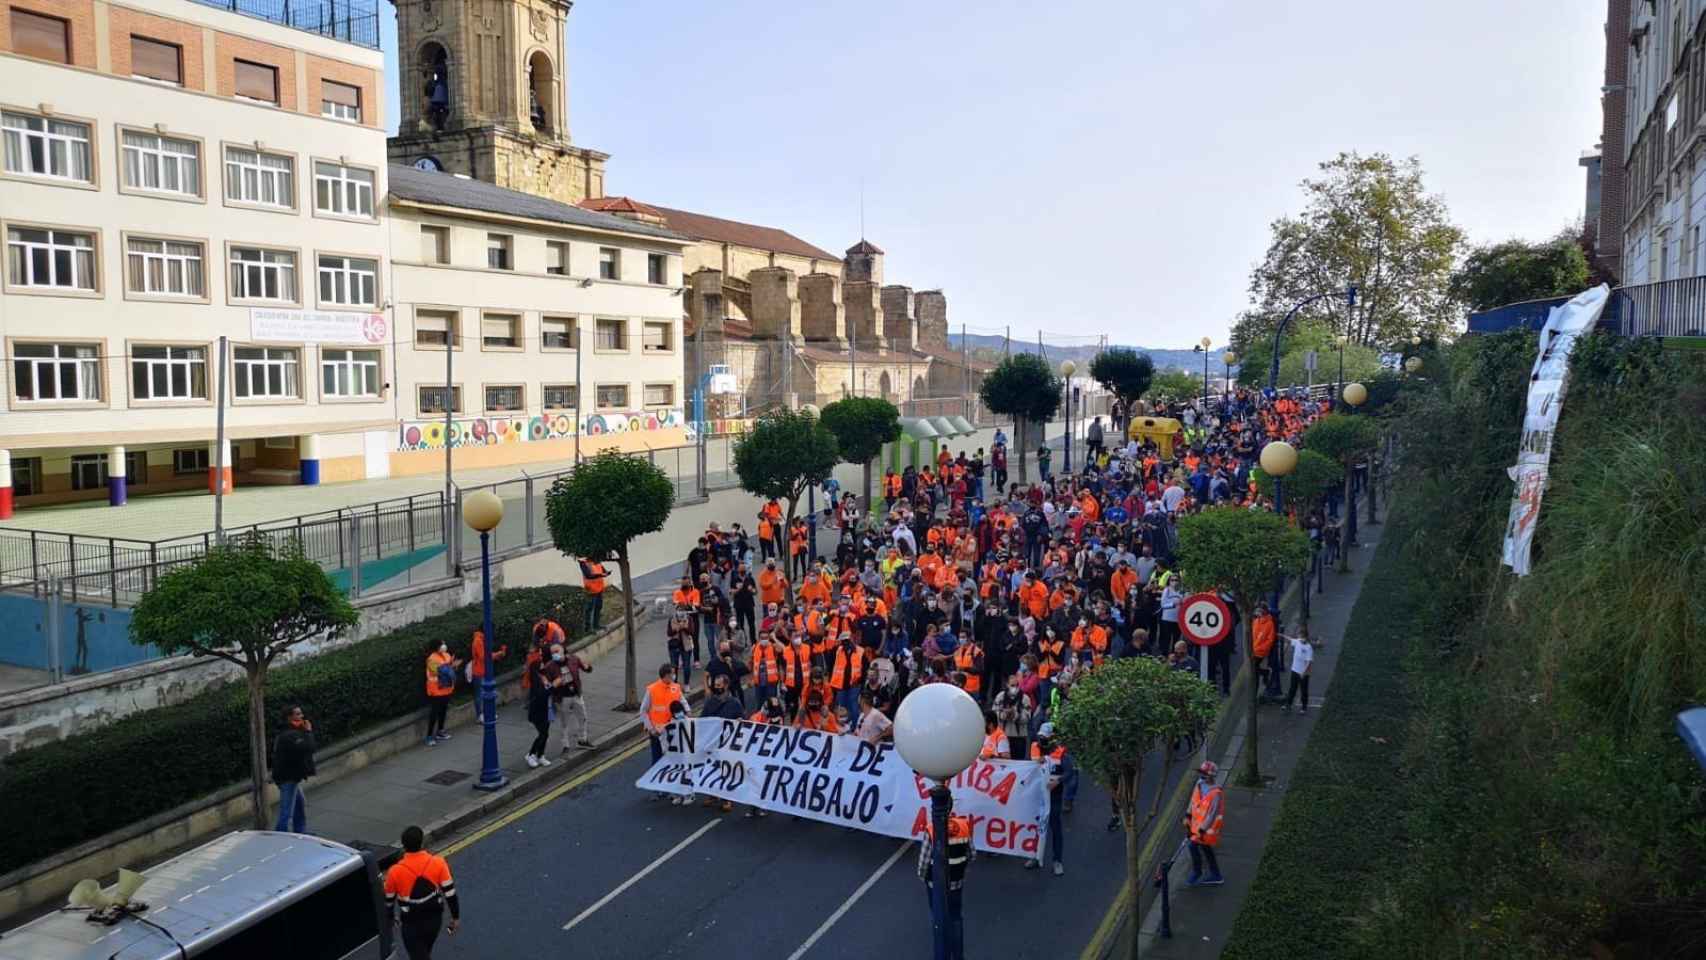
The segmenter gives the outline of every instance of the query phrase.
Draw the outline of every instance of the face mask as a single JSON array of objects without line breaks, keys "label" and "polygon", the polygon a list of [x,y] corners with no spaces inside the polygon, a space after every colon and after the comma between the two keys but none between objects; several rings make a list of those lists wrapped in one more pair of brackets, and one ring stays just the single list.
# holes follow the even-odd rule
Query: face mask
[{"label": "face mask", "polygon": [[561,653],[552,653],[552,661],[560,663],[565,660],[565,655]]},{"label": "face mask", "polygon": [[441,654],[448,654],[448,648],[446,644],[441,644],[437,651]]}]

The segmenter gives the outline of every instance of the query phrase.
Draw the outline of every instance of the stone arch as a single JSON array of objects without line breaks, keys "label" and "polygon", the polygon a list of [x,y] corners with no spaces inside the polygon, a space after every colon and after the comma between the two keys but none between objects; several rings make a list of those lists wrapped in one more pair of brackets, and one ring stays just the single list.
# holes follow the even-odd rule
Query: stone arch
[{"label": "stone arch", "polygon": [[913,382],[911,397],[915,399],[929,397],[929,392],[925,376],[917,376]]},{"label": "stone arch", "polygon": [[451,76],[452,63],[447,47],[435,40],[429,40],[420,47],[417,60],[422,78],[424,110],[422,114],[433,129],[442,131],[446,127],[453,108]]},{"label": "stone arch", "polygon": [[885,370],[880,374],[879,385],[880,396],[885,399],[892,399],[893,395],[892,380],[889,372]]},{"label": "stone arch", "polygon": [[531,53],[527,60],[527,80],[529,104],[529,117],[536,131],[546,133],[554,131],[558,118],[552,114],[556,103],[555,90],[556,77],[554,65],[548,53],[541,49]]}]

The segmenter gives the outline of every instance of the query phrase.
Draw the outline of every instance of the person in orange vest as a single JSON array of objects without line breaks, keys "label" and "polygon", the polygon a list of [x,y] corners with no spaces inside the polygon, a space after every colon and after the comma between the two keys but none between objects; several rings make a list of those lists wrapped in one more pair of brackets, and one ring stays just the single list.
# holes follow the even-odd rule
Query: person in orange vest
[{"label": "person in orange vest", "polygon": [[982,680],[986,665],[984,651],[973,636],[968,634],[967,639],[955,648],[952,658],[956,671],[963,673],[966,679],[963,689],[981,702]]},{"label": "person in orange vest", "polygon": [[782,684],[783,696],[790,714],[797,713],[802,702],[802,696],[809,684],[812,673],[812,654],[802,635],[796,633],[781,650]]},{"label": "person in orange vest", "polygon": [[424,850],[424,830],[416,824],[403,829],[401,838],[404,854],[386,873],[384,884],[387,912],[387,926],[394,919],[399,925],[402,944],[410,960],[431,960],[432,951],[443,921],[443,912],[447,906],[451,917],[446,930],[452,937],[460,927],[460,905],[453,878],[444,859]]},{"label": "person in orange vest", "polygon": [[756,701],[761,707],[776,697],[782,678],[782,660],[784,647],[772,631],[759,636],[750,653],[750,666]]},{"label": "person in orange vest", "polygon": [[812,685],[804,695],[802,705],[795,724],[806,729],[817,730],[832,734],[840,734],[841,728],[834,711],[833,699],[820,671],[814,671]]},{"label": "person in orange vest", "polygon": [[591,633],[600,625],[601,621],[604,591],[607,584],[608,575],[603,561],[598,559],[580,558],[579,561],[585,594],[583,633]]},{"label": "person in orange vest", "polygon": [[807,523],[802,519],[796,517],[788,532],[788,538],[790,562],[789,571],[790,576],[797,579],[805,576],[809,568],[809,560],[807,544]]},{"label": "person in orange vest", "polygon": [[788,582],[785,576],[777,570],[775,558],[766,560],[764,569],[758,574],[757,581],[760,602],[766,605],[784,603],[788,589]]},{"label": "person in orange vest", "polygon": [[1277,626],[1266,602],[1261,602],[1258,606],[1250,627],[1251,635],[1251,651],[1261,671],[1264,682],[1264,696],[1277,701],[1281,696],[1279,658],[1274,652]]},{"label": "person in orange vest", "polygon": [[[1192,867],[1186,881],[1188,886],[1219,885],[1224,883],[1215,855],[1224,820],[1224,797],[1222,788],[1216,783],[1217,765],[1210,761],[1203,761],[1198,770],[1198,779],[1193,788],[1188,815],[1181,821],[1187,832]],[[1206,860],[1206,875],[1203,867]]]},{"label": "person in orange vest", "polygon": [[900,477],[891,467],[885,474],[883,481],[883,490],[887,507],[892,510],[896,502],[900,498],[902,491],[902,482]]},{"label": "person in orange vest", "polygon": [[[485,677],[485,638],[482,630],[477,629],[473,632],[470,657],[466,667],[468,680],[475,690],[474,711],[476,719],[481,718],[480,709],[479,686]],[[507,656],[507,645],[502,645],[491,654],[495,670],[497,662]],[[530,652],[528,660],[529,665],[534,661],[534,656]]]},{"label": "person in orange vest", "polygon": [[864,646],[855,644],[851,632],[844,630],[838,633],[837,645],[828,681],[836,707],[846,710],[849,729],[857,728],[860,713],[859,696],[871,654]]},{"label": "person in orange vest", "polygon": [[463,662],[451,655],[447,643],[440,641],[430,647],[425,663],[425,688],[429,706],[429,714],[425,742],[428,747],[451,738],[445,730],[449,703],[455,688],[457,671]]},{"label": "person in orange vest", "polygon": [[945,864],[946,886],[939,909],[936,897],[934,823],[927,820],[925,834],[921,839],[916,871],[925,886],[934,925],[945,933],[946,954],[936,954],[943,960],[964,960],[962,897],[966,867],[975,856],[970,819],[962,815],[950,813],[948,817]]},{"label": "person in orange vest", "polygon": [[1055,741],[1055,725],[1051,722],[1043,722],[1030,748],[1030,759],[1044,763],[1047,768],[1047,781],[1049,789],[1049,806],[1046,845],[1039,849],[1037,859],[1025,861],[1025,869],[1037,869],[1041,867],[1043,854],[1051,855],[1053,860],[1053,874],[1058,877],[1064,874],[1063,857],[1063,826],[1062,815],[1067,804],[1063,802],[1063,786],[1076,775],[1072,762],[1064,746]]},{"label": "person in orange vest", "polygon": [[986,709],[984,715],[986,732],[979,758],[984,760],[999,759],[1011,759],[1010,741],[994,711]]},{"label": "person in orange vest", "polygon": [[[661,734],[672,718],[672,704],[681,703],[685,708],[685,699],[681,686],[674,681],[674,667],[667,663],[659,666],[657,673],[659,679],[647,686],[640,708],[643,724],[650,738],[652,760],[654,764],[663,757]],[[663,794],[654,792],[653,801],[660,800]]]}]

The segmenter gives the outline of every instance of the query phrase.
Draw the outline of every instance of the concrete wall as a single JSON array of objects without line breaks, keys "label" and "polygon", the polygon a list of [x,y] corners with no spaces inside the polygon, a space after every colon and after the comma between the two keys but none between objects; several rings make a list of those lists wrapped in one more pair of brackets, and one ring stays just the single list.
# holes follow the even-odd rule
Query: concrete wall
[{"label": "concrete wall", "polygon": [[847,338],[846,321],[839,280],[834,274],[817,273],[800,277],[798,284],[801,314],[801,329],[805,338],[833,348],[839,347]]},{"label": "concrete wall", "polygon": [[785,337],[799,339],[802,335],[802,317],[796,274],[787,268],[774,267],[754,270],[747,277],[751,290],[753,308],[751,318],[754,339],[769,340]]},{"label": "concrete wall", "polygon": [[948,349],[948,336],[947,301],[943,291],[938,290],[918,291],[914,296],[914,305],[917,320],[919,345],[927,348]]},{"label": "concrete wall", "polygon": [[843,284],[842,295],[849,338],[855,340],[862,349],[876,349],[884,334],[884,318],[880,284],[869,281],[851,281]]}]

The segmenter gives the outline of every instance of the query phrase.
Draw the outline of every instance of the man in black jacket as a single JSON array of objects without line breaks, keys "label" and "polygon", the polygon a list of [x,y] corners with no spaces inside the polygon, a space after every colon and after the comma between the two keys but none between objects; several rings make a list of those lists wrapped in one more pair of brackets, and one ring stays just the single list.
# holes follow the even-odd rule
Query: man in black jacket
[{"label": "man in black jacket", "polygon": [[280,792],[280,803],[275,830],[306,833],[306,812],[303,782],[316,773],[314,758],[315,743],[311,722],[307,720],[300,706],[292,706],[285,713],[286,727],[275,740],[271,763],[272,777]]}]

